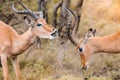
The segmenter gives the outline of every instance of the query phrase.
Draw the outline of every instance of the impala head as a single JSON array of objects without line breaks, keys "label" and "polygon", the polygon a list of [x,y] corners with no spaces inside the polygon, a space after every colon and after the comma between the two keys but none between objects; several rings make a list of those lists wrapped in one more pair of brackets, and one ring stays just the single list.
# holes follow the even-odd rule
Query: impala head
[{"label": "impala head", "polygon": [[25,14],[31,16],[32,18],[25,16],[24,19],[27,24],[31,27],[32,27],[32,29],[35,35],[40,37],[41,38],[45,38],[54,39],[57,35],[57,29],[55,29],[50,25],[46,23],[45,18],[44,20],[40,11],[40,14],[37,13],[37,14],[34,12],[33,12],[27,8],[21,3],[19,2],[20,5],[24,7],[23,8],[26,10],[19,11],[15,9],[14,4],[13,2],[12,7],[12,9],[15,13],[20,14]]},{"label": "impala head", "polygon": [[[70,30],[72,25],[71,26],[72,22],[71,12],[74,16],[76,21],[77,18],[75,14],[72,10],[65,8],[67,12],[68,12],[70,17],[69,16],[68,24],[67,24],[69,28],[69,30],[68,37],[70,41],[75,45],[73,46],[76,46],[80,55],[81,63],[82,65],[82,69],[86,69],[85,70],[89,68],[89,65],[91,61],[91,59],[93,52],[92,54],[92,49],[91,49],[89,44],[86,44],[89,42],[90,38],[91,38],[95,36],[96,30],[91,29],[93,28],[89,29],[89,30],[86,34],[84,39],[81,41],[79,42],[81,43],[77,43],[73,37],[73,36]],[[78,26],[73,26],[73,28],[77,27]]]},{"label": "impala head", "polygon": [[92,48],[91,47],[89,42],[91,38],[95,36],[95,34],[96,30],[93,30],[92,28],[90,29],[89,30],[86,34],[84,39],[80,41],[80,42],[77,47],[78,51],[80,55],[81,63],[82,65],[82,69],[86,69],[84,70],[88,69],[92,59],[93,53],[94,53]]}]

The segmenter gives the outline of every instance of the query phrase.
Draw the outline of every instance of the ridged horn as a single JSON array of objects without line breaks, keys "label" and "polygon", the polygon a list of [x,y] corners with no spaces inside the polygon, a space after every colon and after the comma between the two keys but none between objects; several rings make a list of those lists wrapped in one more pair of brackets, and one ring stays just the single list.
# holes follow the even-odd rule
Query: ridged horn
[{"label": "ridged horn", "polygon": [[73,11],[69,9],[64,7],[65,10],[69,13],[69,17],[67,25],[68,29],[68,37],[71,42],[76,46],[78,45],[78,44],[73,37],[73,35],[71,35],[71,31],[70,31],[72,24],[72,13],[74,16],[76,20],[77,18]]},{"label": "ridged horn", "polygon": [[36,14],[33,13],[35,12],[33,12],[26,7],[20,2],[18,3],[26,10],[20,10],[22,11],[17,10],[14,6],[14,3],[12,3],[12,9],[15,13],[20,14],[26,14],[31,16],[36,20],[40,19],[39,18]]}]

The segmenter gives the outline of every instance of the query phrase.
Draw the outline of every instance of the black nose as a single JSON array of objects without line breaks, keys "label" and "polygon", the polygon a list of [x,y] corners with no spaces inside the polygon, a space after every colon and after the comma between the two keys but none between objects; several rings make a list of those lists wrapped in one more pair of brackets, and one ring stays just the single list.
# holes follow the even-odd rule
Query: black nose
[{"label": "black nose", "polygon": [[87,66],[83,66],[82,69],[83,70],[87,70]]}]

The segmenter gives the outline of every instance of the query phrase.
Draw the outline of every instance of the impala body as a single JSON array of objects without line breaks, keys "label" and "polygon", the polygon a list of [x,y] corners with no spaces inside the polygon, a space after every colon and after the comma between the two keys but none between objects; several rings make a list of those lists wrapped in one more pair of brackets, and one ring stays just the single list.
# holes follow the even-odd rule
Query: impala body
[{"label": "impala body", "polygon": [[21,80],[21,76],[19,66],[17,59],[17,56],[27,49],[28,48],[33,44],[37,36],[38,37],[43,38],[54,39],[57,35],[57,30],[53,28],[48,24],[46,22],[43,18],[41,18],[28,9],[22,4],[21,5],[27,10],[21,11],[19,11],[14,8],[14,4],[12,5],[12,9],[15,13],[22,14],[26,14],[31,16],[32,18],[33,16],[33,21],[32,19],[28,17],[24,17],[25,22],[31,27],[26,31],[26,32],[21,35],[20,35],[10,26],[1,21],[0,22],[0,51],[1,61],[3,69],[4,76],[4,80],[9,80],[8,75],[8,69],[7,62],[7,58],[10,58],[12,62],[13,66],[14,67],[17,78],[17,80]]},{"label": "impala body", "polygon": [[[120,52],[120,31],[118,32],[107,36],[99,37],[90,37],[81,41],[78,45],[78,48],[80,55],[82,63],[82,67],[83,69],[87,69],[89,67],[93,54],[100,52],[111,53],[111,54],[115,54]],[[84,41],[87,40],[87,42]]]}]

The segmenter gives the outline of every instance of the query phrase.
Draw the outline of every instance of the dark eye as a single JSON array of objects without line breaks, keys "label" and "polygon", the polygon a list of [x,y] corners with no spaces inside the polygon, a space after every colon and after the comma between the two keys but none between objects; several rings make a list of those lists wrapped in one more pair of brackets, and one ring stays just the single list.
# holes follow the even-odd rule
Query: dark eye
[{"label": "dark eye", "polygon": [[82,52],[83,50],[83,48],[79,48],[79,51]]},{"label": "dark eye", "polygon": [[40,24],[37,24],[38,27],[42,26],[42,24],[38,23]]}]

